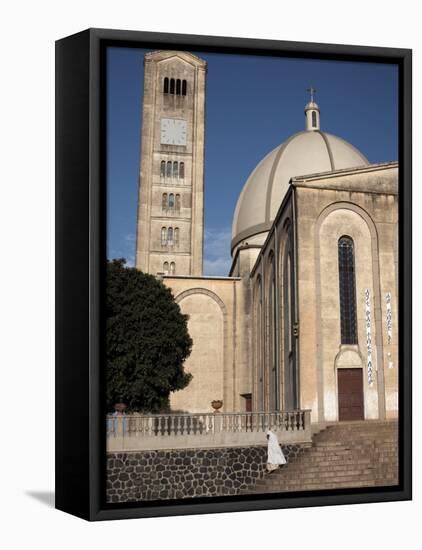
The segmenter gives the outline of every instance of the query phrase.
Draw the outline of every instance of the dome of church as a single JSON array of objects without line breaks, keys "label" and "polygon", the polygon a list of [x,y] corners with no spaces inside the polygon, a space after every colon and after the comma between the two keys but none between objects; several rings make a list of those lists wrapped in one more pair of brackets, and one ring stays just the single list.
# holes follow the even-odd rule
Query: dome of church
[{"label": "dome of church", "polygon": [[282,201],[289,187],[289,182],[292,177],[307,175],[341,169],[363,166],[370,164],[363,154],[351,144],[339,137],[320,131],[319,118],[320,114],[318,105],[312,101],[305,106],[306,130],[296,133],[266,155],[259,163],[249,176],[239,196],[234,215],[232,230],[232,250],[241,242],[253,238],[252,242],[258,242],[262,243],[278,211]]}]

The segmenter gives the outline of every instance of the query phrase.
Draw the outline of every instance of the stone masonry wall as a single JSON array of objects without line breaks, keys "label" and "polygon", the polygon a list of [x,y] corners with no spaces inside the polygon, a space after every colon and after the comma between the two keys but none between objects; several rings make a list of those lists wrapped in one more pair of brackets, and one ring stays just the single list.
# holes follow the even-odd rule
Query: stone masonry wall
[{"label": "stone masonry wall", "polygon": [[[107,502],[111,503],[196,497],[211,496],[234,495],[254,485],[264,475],[267,456],[267,446],[256,446],[252,447],[240,447],[205,449],[190,449],[113,453],[107,456]],[[288,462],[296,458],[309,444],[307,445],[282,445],[283,452]]]}]

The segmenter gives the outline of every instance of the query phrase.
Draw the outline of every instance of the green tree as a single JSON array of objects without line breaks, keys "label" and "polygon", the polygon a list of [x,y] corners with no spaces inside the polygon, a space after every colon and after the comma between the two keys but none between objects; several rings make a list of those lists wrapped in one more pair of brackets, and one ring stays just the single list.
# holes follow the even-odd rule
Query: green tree
[{"label": "green tree", "polygon": [[190,382],[192,375],[184,372],[183,363],[190,354],[192,342],[187,329],[187,316],[182,313],[171,292],[163,283],[152,276],[125,266],[125,259],[107,261],[106,297],[106,390],[108,410],[112,410],[115,403],[120,402],[127,403],[129,411],[153,412],[161,412],[169,409],[169,398],[170,392],[182,389]]}]

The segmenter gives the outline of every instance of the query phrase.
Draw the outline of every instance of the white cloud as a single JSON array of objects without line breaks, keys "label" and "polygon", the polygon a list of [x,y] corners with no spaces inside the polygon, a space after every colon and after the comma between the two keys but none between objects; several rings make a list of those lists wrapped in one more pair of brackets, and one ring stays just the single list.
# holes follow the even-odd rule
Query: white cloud
[{"label": "white cloud", "polygon": [[205,231],[204,240],[204,275],[212,275],[227,276],[229,272],[231,265],[230,245],[231,239],[231,229],[218,229],[210,228]]},{"label": "white cloud", "polygon": [[231,260],[229,259],[219,258],[215,260],[204,259],[204,274],[210,276],[227,276],[229,272],[231,265]]},{"label": "white cloud", "polygon": [[136,238],[135,234],[129,233],[122,236],[120,240],[120,246],[118,249],[114,249],[110,250],[108,254],[109,258],[126,258],[126,265],[129,267],[134,267],[135,263],[135,248]]}]

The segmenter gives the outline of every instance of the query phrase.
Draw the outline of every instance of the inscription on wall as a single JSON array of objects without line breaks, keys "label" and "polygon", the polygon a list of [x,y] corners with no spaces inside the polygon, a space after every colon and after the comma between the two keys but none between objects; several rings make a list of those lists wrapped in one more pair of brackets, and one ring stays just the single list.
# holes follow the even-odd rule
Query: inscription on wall
[{"label": "inscription on wall", "polygon": [[371,311],[370,294],[369,289],[365,289],[365,319],[366,331],[367,353],[367,372],[368,384],[372,387],[374,382],[373,375],[372,349],[371,323]]}]

